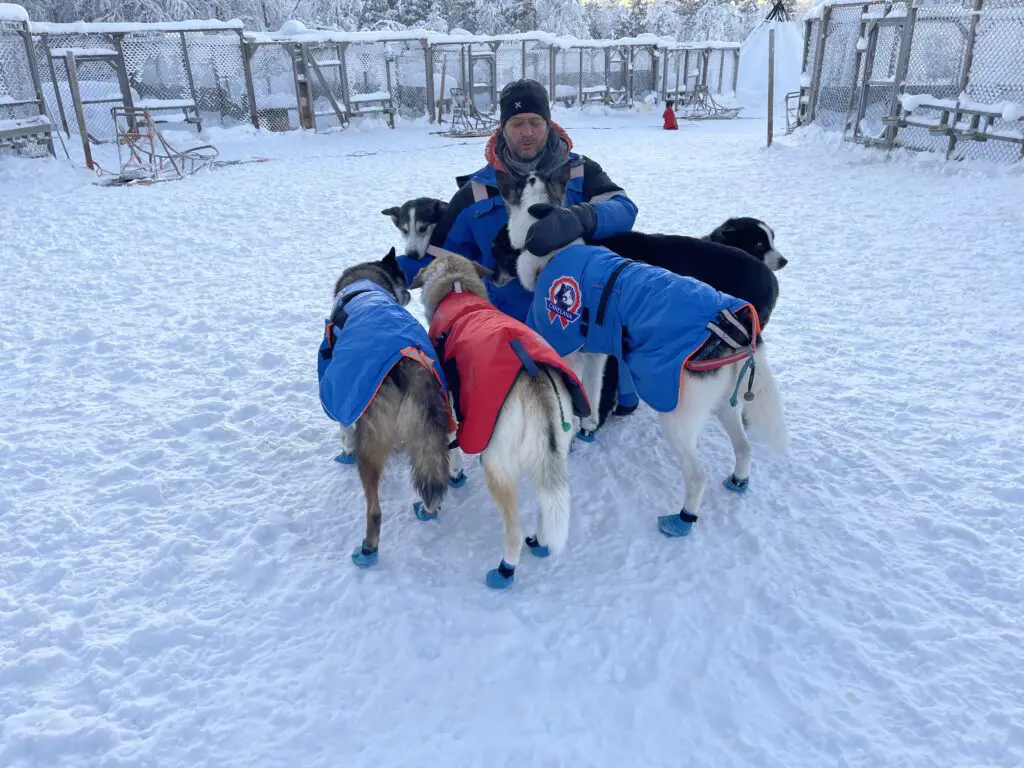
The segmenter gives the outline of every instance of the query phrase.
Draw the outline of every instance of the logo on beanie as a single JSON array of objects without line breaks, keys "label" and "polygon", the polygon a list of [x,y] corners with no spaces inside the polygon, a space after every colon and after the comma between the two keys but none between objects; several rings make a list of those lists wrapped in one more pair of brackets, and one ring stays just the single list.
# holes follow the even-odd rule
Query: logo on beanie
[{"label": "logo on beanie", "polygon": [[548,312],[549,322],[554,323],[557,319],[563,329],[567,328],[569,324],[576,322],[580,316],[579,310],[581,302],[581,298],[579,286],[575,279],[570,276],[562,276],[553,281],[549,289],[546,304]]},{"label": "logo on beanie", "polygon": [[517,110],[522,108],[522,102],[517,100],[514,104],[514,109],[518,109]]}]

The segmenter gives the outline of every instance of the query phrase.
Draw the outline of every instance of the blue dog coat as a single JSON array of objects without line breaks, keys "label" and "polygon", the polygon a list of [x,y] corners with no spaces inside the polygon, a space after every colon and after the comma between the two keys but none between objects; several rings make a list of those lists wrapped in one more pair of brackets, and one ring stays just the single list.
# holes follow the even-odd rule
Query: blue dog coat
[{"label": "blue dog coat", "polygon": [[325,321],[324,337],[320,346],[317,366],[320,398],[323,409],[330,418],[346,427],[351,427],[365,411],[391,369],[403,358],[410,358],[421,364],[435,376],[445,403],[449,404],[447,383],[425,328],[381,286],[369,280],[358,280],[343,289],[337,298],[331,318]]},{"label": "blue dog coat", "polygon": [[683,366],[711,335],[708,325],[726,308],[734,313],[750,304],[692,278],[679,276],[662,268],[627,260],[606,248],[590,245],[574,245],[556,254],[540,272],[526,323],[546,339],[562,357],[578,350],[615,356],[626,364],[641,398],[657,411],[670,412],[677,407]]}]

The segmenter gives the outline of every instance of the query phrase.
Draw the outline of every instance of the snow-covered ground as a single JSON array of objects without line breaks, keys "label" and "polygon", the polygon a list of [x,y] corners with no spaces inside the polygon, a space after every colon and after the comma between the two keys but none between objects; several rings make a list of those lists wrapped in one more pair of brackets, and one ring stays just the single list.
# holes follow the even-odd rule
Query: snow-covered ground
[{"label": "snow-covered ground", "polygon": [[[639,230],[704,234],[730,215],[767,219],[790,263],[780,274],[781,296],[766,337],[786,408],[793,448],[785,458],[756,445],[751,490],[741,499],[719,485],[732,466],[725,434],[710,426],[701,444],[711,477],[700,521],[686,540],[662,538],[654,517],[679,507],[683,480],[646,406],[571,454],[573,508],[569,548],[557,559],[524,558],[513,589],[495,594],[482,581],[500,557],[501,525],[474,460],[468,487],[452,491],[438,523],[416,522],[403,459],[385,479],[381,563],[361,572],[348,559],[362,535],[365,508],[355,470],[332,462],[340,440],[318,404],[315,361],[333,282],[346,264],[382,256],[398,234],[379,210],[417,195],[451,196],[456,176],[481,165],[483,140],[445,140],[421,126],[323,136],[211,133],[223,159],[271,158],[150,187],[104,188],[87,171],[51,160],[0,160],[0,308],[0,766],[7,768],[426,766],[749,766],[758,768],[1019,766],[1024,760],[1024,476],[1021,469],[1024,177],[1019,167],[944,166],[938,157],[883,156],[808,132],[764,149],[761,121],[692,124],[664,133],[655,110],[644,116],[559,115],[580,150],[592,154],[639,203]],[[525,522],[534,520],[535,500],[525,491]]]}]

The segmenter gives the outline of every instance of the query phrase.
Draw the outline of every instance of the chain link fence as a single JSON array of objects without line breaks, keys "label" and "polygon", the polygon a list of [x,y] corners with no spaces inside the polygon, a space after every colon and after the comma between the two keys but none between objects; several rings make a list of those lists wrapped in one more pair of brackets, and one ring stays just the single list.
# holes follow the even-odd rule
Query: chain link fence
[{"label": "chain link fence", "polygon": [[898,2],[833,5],[819,11],[805,23],[805,53],[801,87],[800,124],[816,123],[829,130],[842,131],[847,138],[887,148],[898,146],[917,150],[943,152],[954,159],[981,159],[1003,162],[1024,159],[1024,0],[964,0],[952,3],[925,3],[916,6]]},{"label": "chain link fence", "polygon": [[49,129],[41,125],[36,138],[32,139],[20,132],[31,122],[40,124],[46,121],[39,119],[45,112],[45,106],[39,103],[37,72],[33,71],[27,27],[24,22],[11,20],[0,20],[0,151],[12,151],[25,156],[39,156],[47,154]]}]

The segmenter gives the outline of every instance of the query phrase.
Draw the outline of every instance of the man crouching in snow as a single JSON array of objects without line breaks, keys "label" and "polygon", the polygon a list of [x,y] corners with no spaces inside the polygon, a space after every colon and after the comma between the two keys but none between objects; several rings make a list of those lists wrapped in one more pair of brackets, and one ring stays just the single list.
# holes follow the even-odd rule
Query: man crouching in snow
[{"label": "man crouching in snow", "polygon": [[[418,271],[444,253],[455,253],[493,270],[496,265],[491,252],[494,239],[509,220],[497,184],[496,169],[521,178],[533,171],[547,172],[564,164],[568,156],[571,173],[564,202],[573,215],[570,223],[552,216],[533,225],[533,237],[554,251],[581,236],[589,243],[633,229],[638,207],[595,161],[571,151],[574,144],[563,129],[551,120],[549,95],[542,84],[533,79],[521,79],[505,86],[500,95],[500,126],[490,138],[485,149],[486,166],[471,175],[457,178],[460,189],[451,200],[445,214],[435,228],[425,258],[399,257],[399,262],[410,284]],[[520,321],[525,321],[533,295],[524,290],[517,278],[498,287],[489,278],[486,282],[489,299],[497,308]],[[618,415],[628,414],[637,408],[639,401],[635,388],[624,366],[619,365]]]}]

